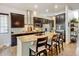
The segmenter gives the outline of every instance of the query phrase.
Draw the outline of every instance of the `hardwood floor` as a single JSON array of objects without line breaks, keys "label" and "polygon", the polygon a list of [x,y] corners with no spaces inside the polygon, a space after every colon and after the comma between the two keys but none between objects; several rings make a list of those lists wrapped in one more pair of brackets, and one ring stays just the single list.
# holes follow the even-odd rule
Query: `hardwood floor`
[{"label": "hardwood floor", "polygon": [[[60,51],[62,52],[57,56],[76,56],[77,54],[79,57],[79,55],[78,55],[79,53],[78,54],[75,53],[77,52],[76,49],[77,47],[75,43],[70,43],[72,44],[64,44],[64,51]],[[16,56],[16,46],[14,47],[8,47],[1,49],[0,50],[0,56]]]},{"label": "hardwood floor", "polygon": [[64,51],[63,51],[58,55],[61,56],[76,56],[76,44],[75,43],[71,43],[66,45],[65,43],[64,47]]},{"label": "hardwood floor", "polygon": [[4,47],[0,49],[0,56],[16,56],[16,46],[14,47],[5,47],[7,46]]}]

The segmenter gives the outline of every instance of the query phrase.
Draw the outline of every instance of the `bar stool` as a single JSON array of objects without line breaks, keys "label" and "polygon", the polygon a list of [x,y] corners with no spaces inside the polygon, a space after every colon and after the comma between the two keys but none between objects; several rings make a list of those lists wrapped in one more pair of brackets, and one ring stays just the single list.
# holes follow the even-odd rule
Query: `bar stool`
[{"label": "bar stool", "polygon": [[63,51],[64,50],[63,43],[64,37],[62,33],[60,33],[59,38],[60,42],[59,40],[61,46],[60,49],[61,47]]},{"label": "bar stool", "polygon": [[60,52],[60,45],[58,39],[58,35],[53,35],[52,40],[51,38],[51,43],[46,44],[48,45],[52,55],[54,51],[53,52],[54,48],[56,52],[56,55],[58,55],[58,49]]},{"label": "bar stool", "polygon": [[33,46],[29,48],[29,55],[32,56],[40,56],[41,54],[45,56],[47,56],[47,41],[48,37],[41,37],[43,38],[38,38],[36,44],[36,46]]}]

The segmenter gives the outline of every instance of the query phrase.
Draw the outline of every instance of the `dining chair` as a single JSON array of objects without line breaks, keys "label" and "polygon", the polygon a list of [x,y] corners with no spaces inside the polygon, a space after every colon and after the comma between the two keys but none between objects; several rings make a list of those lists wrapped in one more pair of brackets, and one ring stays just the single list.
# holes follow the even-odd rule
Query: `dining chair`
[{"label": "dining chair", "polygon": [[42,55],[43,56],[47,56],[47,43],[48,37],[41,37],[43,38],[38,38],[36,44],[36,45],[30,47],[29,50],[29,55],[32,56],[38,56]]}]

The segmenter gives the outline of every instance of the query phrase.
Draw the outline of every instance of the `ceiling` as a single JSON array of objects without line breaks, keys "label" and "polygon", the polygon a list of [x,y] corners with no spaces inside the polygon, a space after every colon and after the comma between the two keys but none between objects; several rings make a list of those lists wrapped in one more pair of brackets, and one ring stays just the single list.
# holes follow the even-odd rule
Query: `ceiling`
[{"label": "ceiling", "polygon": [[[30,10],[37,11],[39,13],[55,13],[60,12],[65,10],[65,5],[66,5],[70,6],[68,7],[74,10],[77,9],[79,9],[79,3],[0,3],[0,5],[6,6],[18,9],[23,10]],[[36,10],[34,7],[34,5],[37,5],[38,7]],[[59,8],[55,8],[55,5],[59,6],[57,7]],[[46,12],[46,9],[48,9],[48,12]]]}]

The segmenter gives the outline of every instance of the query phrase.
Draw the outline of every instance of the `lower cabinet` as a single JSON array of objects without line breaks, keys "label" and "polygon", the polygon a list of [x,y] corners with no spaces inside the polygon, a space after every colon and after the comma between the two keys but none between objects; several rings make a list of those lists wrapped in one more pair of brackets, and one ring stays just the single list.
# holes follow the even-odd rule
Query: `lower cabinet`
[{"label": "lower cabinet", "polygon": [[17,44],[17,38],[14,36],[12,36],[11,39],[11,46],[16,46]]}]

